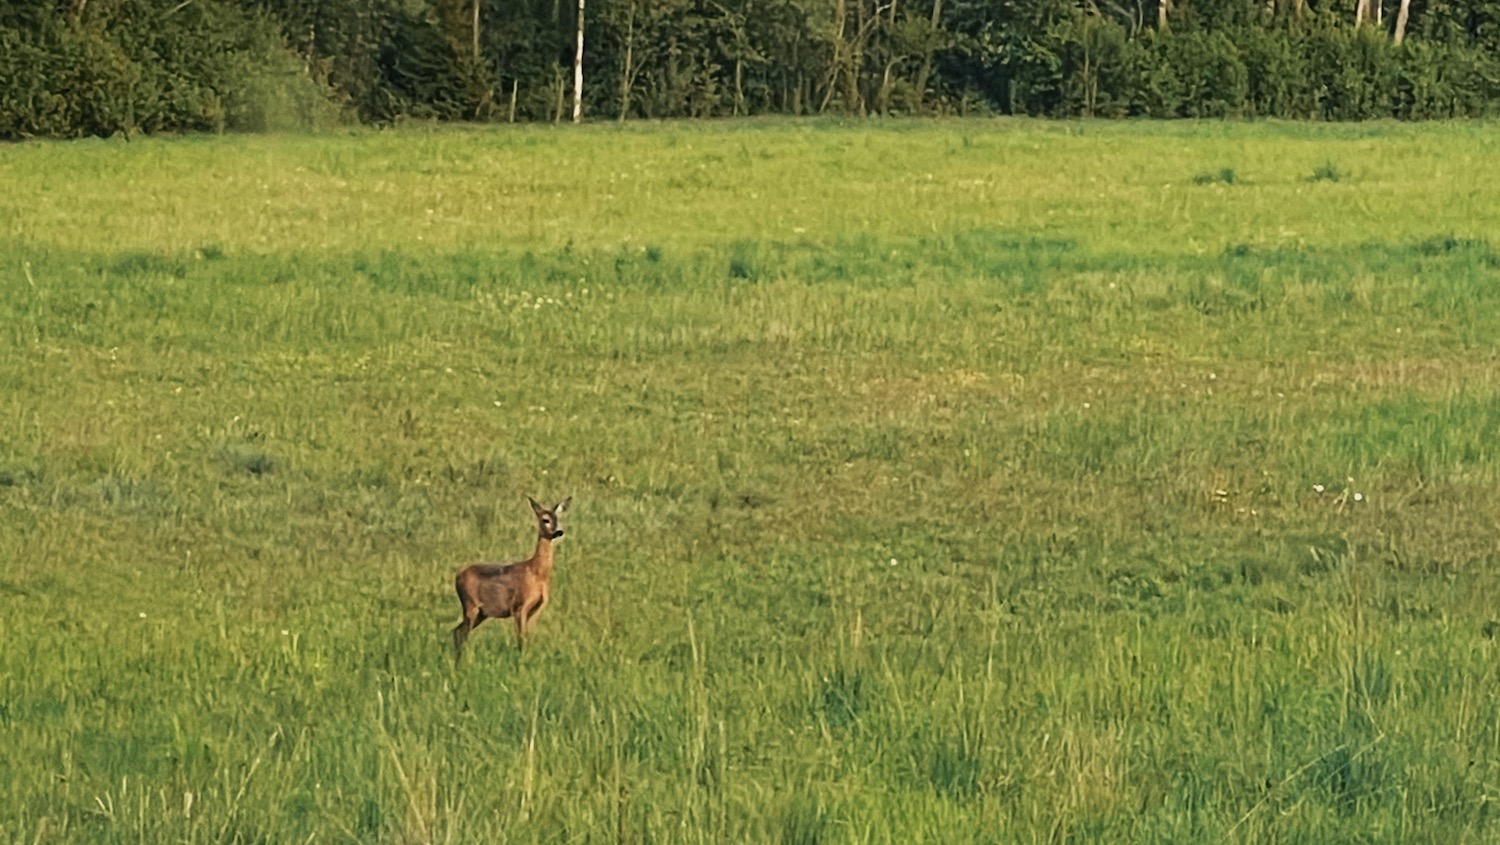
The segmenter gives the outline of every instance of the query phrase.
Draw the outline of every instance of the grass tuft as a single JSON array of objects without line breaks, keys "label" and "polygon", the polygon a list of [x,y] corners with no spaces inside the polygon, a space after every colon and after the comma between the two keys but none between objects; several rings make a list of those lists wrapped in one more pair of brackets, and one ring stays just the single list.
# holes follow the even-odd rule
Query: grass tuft
[{"label": "grass tuft", "polygon": [[272,473],[277,467],[277,463],[267,451],[251,443],[239,442],[228,442],[220,445],[217,451],[220,461],[232,471],[259,477]]},{"label": "grass tuft", "polygon": [[766,271],[761,245],[752,241],[738,240],[730,244],[727,275],[730,280],[739,281],[761,281]]},{"label": "grass tuft", "polygon": [[787,799],[784,805],[780,834],[776,840],[781,845],[825,845],[831,841],[833,820],[826,805],[821,800],[805,795],[795,795]]},{"label": "grass tuft", "polygon": [[1224,167],[1216,171],[1206,171],[1196,174],[1192,179],[1194,185],[1212,185],[1216,184],[1233,185],[1239,180],[1236,171],[1232,168]]},{"label": "grass tuft", "polygon": [[1308,181],[1313,182],[1340,182],[1344,177],[1344,172],[1338,165],[1330,161],[1324,163],[1313,170],[1312,174],[1308,177]]}]

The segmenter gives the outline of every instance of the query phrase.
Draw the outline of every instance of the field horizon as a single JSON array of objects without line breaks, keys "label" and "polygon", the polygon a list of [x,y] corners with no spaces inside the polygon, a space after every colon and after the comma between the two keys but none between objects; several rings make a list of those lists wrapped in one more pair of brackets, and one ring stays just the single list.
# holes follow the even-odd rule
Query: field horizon
[{"label": "field horizon", "polygon": [[[897,842],[1487,842],[1500,833],[1500,691],[1496,671],[1500,377],[1500,148],[1492,123],[1372,124],[1061,122],[997,119],[482,127],[19,144],[0,153],[0,515],[0,842]],[[455,672],[448,632],[460,617],[451,577],[466,562],[525,558],[536,537],[526,497],[572,499],[552,597],[522,655],[503,621],[480,627]]]}]

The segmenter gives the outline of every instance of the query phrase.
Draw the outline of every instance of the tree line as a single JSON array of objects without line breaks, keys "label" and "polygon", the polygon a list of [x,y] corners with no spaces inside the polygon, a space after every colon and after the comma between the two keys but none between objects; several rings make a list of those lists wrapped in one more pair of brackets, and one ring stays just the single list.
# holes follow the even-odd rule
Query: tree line
[{"label": "tree line", "polygon": [[7,0],[0,4],[0,137],[109,135],[172,131],[257,130],[351,120],[380,123],[404,120],[536,121],[715,117],[760,114],[1019,114],[1052,116],[1249,117],[1338,120],[1483,116],[1500,111],[1500,0],[1154,0]]}]

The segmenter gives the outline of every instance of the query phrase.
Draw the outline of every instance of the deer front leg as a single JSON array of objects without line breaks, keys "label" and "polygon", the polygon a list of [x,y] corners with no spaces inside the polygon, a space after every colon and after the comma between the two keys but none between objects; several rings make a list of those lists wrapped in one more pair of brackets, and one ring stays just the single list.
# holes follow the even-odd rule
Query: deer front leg
[{"label": "deer front leg", "polygon": [[529,632],[536,615],[546,603],[546,593],[542,592],[535,601],[518,608],[514,616],[516,625],[518,648],[524,647],[524,638]]}]

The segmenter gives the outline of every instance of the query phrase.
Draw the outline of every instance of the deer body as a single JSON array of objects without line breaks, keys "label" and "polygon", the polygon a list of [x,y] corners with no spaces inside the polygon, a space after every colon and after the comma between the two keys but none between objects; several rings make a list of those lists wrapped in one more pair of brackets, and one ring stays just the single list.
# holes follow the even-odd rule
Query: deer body
[{"label": "deer body", "polygon": [[550,599],[550,581],[553,569],[555,543],[563,536],[561,517],[570,503],[571,496],[552,508],[544,508],[533,499],[529,501],[538,519],[538,539],[532,557],[510,564],[478,563],[464,567],[455,576],[455,588],[462,606],[463,618],[453,630],[455,661],[461,660],[466,640],[475,627],[488,618],[509,618],[513,619],[518,650],[524,647],[524,642],[532,621]]}]

